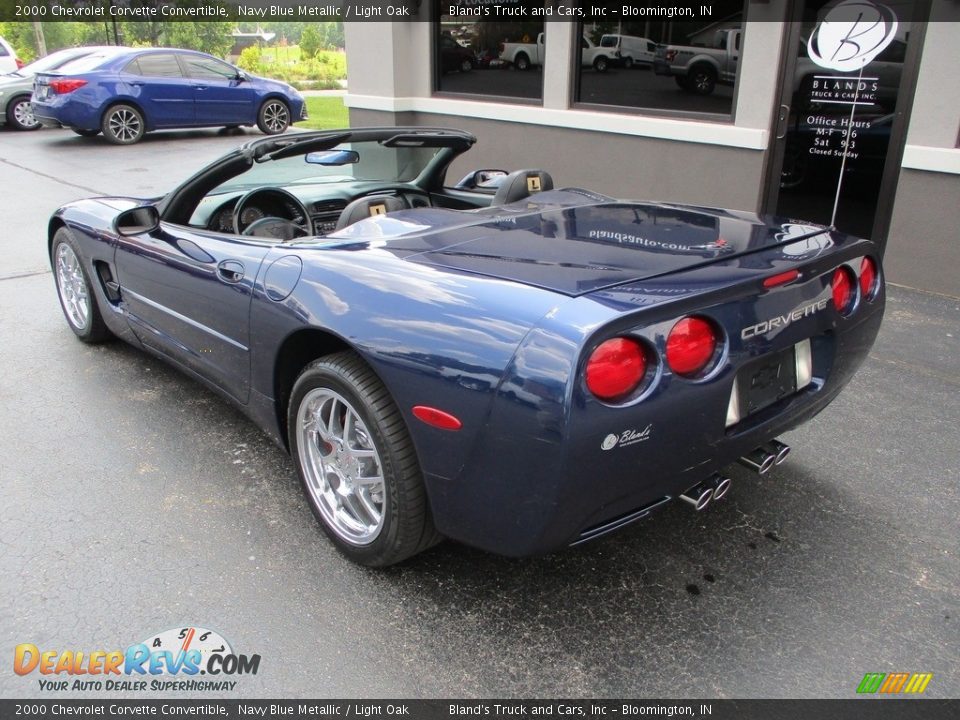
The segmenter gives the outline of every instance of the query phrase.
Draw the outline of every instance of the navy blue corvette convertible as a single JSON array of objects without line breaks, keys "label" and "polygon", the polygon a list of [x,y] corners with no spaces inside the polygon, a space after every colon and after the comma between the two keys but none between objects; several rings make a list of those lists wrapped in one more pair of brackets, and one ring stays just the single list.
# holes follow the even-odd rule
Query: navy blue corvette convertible
[{"label": "navy blue corvette convertible", "polygon": [[823,227],[720,209],[618,200],[578,188],[554,189],[550,175],[542,170],[476,171],[456,184],[444,182],[451,162],[475,143],[473,135],[449,129],[383,128],[303,133],[255,140],[224,156],[160,199],[97,198],[64,205],[49,221],[49,250],[60,302],[71,330],[86,343],[118,337],[159,356],[231,400],[292,455],[311,507],[334,544],[356,562],[376,567],[396,563],[448,537],[498,553],[522,557],[579,544],[631,523],[675,498],[701,510],[725,495],[731,483],[722,470],[736,460],[764,474],[790,450],[775,438],[822,411],[857,370],[876,338],[884,309],[884,289],[876,244]]}]

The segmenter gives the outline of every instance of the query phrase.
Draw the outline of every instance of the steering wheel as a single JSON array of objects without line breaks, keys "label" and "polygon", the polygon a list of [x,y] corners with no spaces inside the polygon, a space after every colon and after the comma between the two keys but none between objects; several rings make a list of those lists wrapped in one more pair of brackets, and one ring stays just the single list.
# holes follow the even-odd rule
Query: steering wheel
[{"label": "steering wheel", "polygon": [[285,242],[310,235],[306,229],[293,221],[278,217],[263,217],[256,220],[246,227],[241,234],[245,236],[253,236],[270,238]]},{"label": "steering wheel", "polygon": [[[277,187],[263,187],[252,190],[240,198],[233,210],[233,222],[235,233],[242,235],[259,235],[267,237],[277,237],[274,233],[278,227],[259,222],[267,219],[283,221],[301,230],[303,236],[314,235],[312,221],[304,204],[295,196],[289,192]],[[260,210],[260,217],[244,217],[246,210]],[[254,233],[250,231],[255,225],[260,232]],[[302,235],[294,235],[285,239],[291,239]]]}]

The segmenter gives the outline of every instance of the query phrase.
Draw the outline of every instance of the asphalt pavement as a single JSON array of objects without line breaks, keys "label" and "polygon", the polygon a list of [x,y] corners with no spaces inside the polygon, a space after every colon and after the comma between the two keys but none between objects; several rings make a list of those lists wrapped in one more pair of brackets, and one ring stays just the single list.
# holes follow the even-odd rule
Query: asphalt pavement
[{"label": "asphalt pavement", "polygon": [[331,547],[306,506],[289,459],[237,411],[176,371],[120,342],[90,348],[75,340],[61,315],[45,255],[46,218],[62,202],[98,193],[157,195],[256,131],[224,136],[215,131],[156,133],[135,147],[115,147],[61,130],[0,134],[0,535],[0,697],[42,697],[37,675],[17,676],[10,661],[18,643],[54,650],[121,649],[171,628],[195,626],[217,630],[240,653],[261,655],[259,673],[240,677],[229,697],[851,697],[866,672],[933,672],[927,697],[960,696],[960,506],[958,448],[960,413],[960,300],[892,287],[882,333],[866,365],[837,401],[811,423],[783,438],[794,448],[788,461],[762,480],[735,465],[728,497],[699,515],[678,504],[614,536],[545,558],[508,560],[448,542],[396,568],[376,572],[351,565]]}]

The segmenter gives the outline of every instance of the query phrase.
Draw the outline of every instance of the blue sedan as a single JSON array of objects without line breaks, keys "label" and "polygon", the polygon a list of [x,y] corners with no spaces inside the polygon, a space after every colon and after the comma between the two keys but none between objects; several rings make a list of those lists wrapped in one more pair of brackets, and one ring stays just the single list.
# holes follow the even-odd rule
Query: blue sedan
[{"label": "blue sedan", "polygon": [[35,118],[44,125],[69,127],[82,136],[93,136],[102,132],[107,140],[116,144],[132,144],[140,141],[146,132],[157,129],[221,126],[232,127],[257,125],[262,132],[269,135],[284,133],[291,123],[307,118],[304,100],[297,90],[283,82],[256,77],[207,54],[180,49],[112,47],[102,49],[63,66],[55,72],[39,73],[36,77],[32,102]]}]

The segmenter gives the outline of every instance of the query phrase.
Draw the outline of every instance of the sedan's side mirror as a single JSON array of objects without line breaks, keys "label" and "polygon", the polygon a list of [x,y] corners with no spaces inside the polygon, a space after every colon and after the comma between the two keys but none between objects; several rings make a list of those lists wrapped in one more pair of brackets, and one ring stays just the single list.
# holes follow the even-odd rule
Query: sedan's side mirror
[{"label": "sedan's side mirror", "polygon": [[158,210],[153,205],[146,205],[122,212],[114,219],[114,229],[120,236],[129,236],[152,232],[160,226],[160,216]]},{"label": "sedan's side mirror", "polygon": [[241,82],[249,80],[248,79],[248,75],[242,70],[238,70],[236,76],[236,80]]}]

